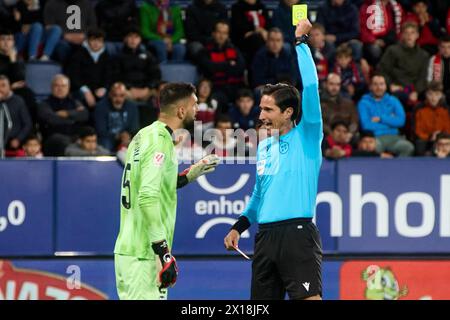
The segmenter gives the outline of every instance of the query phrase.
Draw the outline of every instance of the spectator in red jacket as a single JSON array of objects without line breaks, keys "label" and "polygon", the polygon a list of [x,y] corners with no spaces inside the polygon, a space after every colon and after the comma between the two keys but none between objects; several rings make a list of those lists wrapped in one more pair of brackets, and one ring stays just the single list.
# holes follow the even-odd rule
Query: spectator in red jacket
[{"label": "spectator in red jacket", "polygon": [[364,45],[364,54],[370,65],[376,65],[386,47],[396,42],[401,32],[401,26],[404,16],[404,12],[402,6],[395,0],[368,0],[360,7],[360,25],[361,39]]},{"label": "spectator in red jacket", "polygon": [[346,157],[350,157],[352,153],[352,147],[349,142],[351,135],[349,131],[349,127],[347,123],[339,120],[333,123],[331,127],[331,132],[323,141],[322,146],[322,150],[323,154],[326,158],[337,159]]},{"label": "spectator in red jacket", "polygon": [[428,11],[428,0],[414,0],[413,11],[408,13],[405,18],[405,21],[411,21],[416,23],[419,27],[419,31],[420,35],[417,44],[425,50],[431,54],[436,53],[439,41],[439,37],[441,32],[440,29],[439,20],[430,15]]}]

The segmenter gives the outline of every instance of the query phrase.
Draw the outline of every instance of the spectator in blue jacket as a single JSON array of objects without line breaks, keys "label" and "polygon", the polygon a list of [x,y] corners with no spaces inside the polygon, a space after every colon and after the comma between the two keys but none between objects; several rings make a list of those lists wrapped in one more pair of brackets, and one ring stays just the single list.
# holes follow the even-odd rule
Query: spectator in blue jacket
[{"label": "spectator in blue jacket", "polygon": [[349,0],[328,0],[318,9],[316,23],[323,25],[326,31],[326,41],[333,44],[336,47],[348,41],[352,48],[354,60],[358,60],[361,59],[362,53],[362,43],[358,40],[360,35],[359,18],[359,12],[357,7]]},{"label": "spectator in blue jacket", "polygon": [[397,98],[387,93],[387,85],[384,76],[380,74],[375,74],[371,77],[370,88],[370,93],[364,95],[358,105],[358,110],[362,129],[373,132],[377,139],[377,152],[381,153],[386,151],[397,156],[411,156],[414,151],[414,147],[412,143],[400,135],[399,129],[405,125],[405,113],[403,107]]},{"label": "spectator in blue jacket", "polygon": [[118,82],[112,85],[108,98],[100,101],[95,108],[95,120],[99,143],[110,151],[115,151],[120,141],[120,137],[121,133],[126,132],[132,135],[138,130],[139,123],[137,106],[132,102],[126,100],[127,94],[126,86],[122,83]]},{"label": "spectator in blue jacket", "polygon": [[259,108],[255,105],[255,101],[252,90],[245,88],[239,90],[237,96],[236,105],[231,108],[229,112],[229,115],[232,120],[234,130],[235,129],[239,129],[247,130],[251,128],[255,128],[259,115]]},{"label": "spectator in blue jacket", "polygon": [[255,56],[252,65],[252,86],[256,88],[268,84],[275,84],[279,82],[286,82],[296,86],[298,79],[298,73],[293,54],[290,51],[283,47],[283,35],[280,29],[276,28],[273,28],[269,30],[266,46],[260,49]]}]

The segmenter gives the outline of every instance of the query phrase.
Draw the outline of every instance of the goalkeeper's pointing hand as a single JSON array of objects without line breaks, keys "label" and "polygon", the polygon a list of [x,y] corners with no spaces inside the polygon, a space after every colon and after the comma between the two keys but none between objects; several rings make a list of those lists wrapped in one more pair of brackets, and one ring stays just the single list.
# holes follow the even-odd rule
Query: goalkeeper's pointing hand
[{"label": "goalkeeper's pointing hand", "polygon": [[209,154],[211,155],[206,156],[196,163],[191,166],[187,171],[186,176],[189,182],[191,182],[198,178],[200,176],[214,171],[216,166],[219,164],[220,159],[217,155],[213,154]]}]

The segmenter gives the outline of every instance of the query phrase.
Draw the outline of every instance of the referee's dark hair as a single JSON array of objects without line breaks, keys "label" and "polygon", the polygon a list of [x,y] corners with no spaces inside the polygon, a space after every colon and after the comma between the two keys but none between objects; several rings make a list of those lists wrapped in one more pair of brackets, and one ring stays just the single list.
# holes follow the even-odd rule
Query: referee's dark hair
[{"label": "referee's dark hair", "polygon": [[265,85],[262,90],[261,95],[267,95],[273,97],[275,101],[276,106],[278,106],[283,113],[289,107],[293,108],[293,112],[291,118],[292,121],[300,122],[302,116],[302,112],[300,103],[301,99],[299,91],[295,87],[291,85],[282,83],[279,83],[274,85],[270,84]]},{"label": "referee's dark hair", "polygon": [[177,102],[187,98],[191,97],[191,95],[196,93],[196,89],[194,85],[187,83],[177,82],[179,83],[169,83],[164,86],[160,93],[159,101],[160,103],[160,107],[161,111],[166,112],[171,108],[175,106]]}]

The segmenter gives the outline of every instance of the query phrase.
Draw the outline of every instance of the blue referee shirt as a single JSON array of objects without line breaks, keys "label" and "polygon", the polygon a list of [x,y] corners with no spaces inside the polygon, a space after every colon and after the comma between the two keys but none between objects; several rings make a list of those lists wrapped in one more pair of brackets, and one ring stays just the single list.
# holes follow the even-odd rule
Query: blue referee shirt
[{"label": "blue referee shirt", "polygon": [[301,44],[296,46],[298,64],[303,83],[302,104],[302,118],[300,124],[285,134],[279,137],[270,137],[260,142],[257,153],[256,181],[251,199],[243,214],[252,223],[267,223],[296,218],[312,218],[315,213],[316,199],[319,173],[322,161],[321,144],[323,137],[323,128],[318,88],[318,80],[316,68],[310,50],[306,44]]}]

